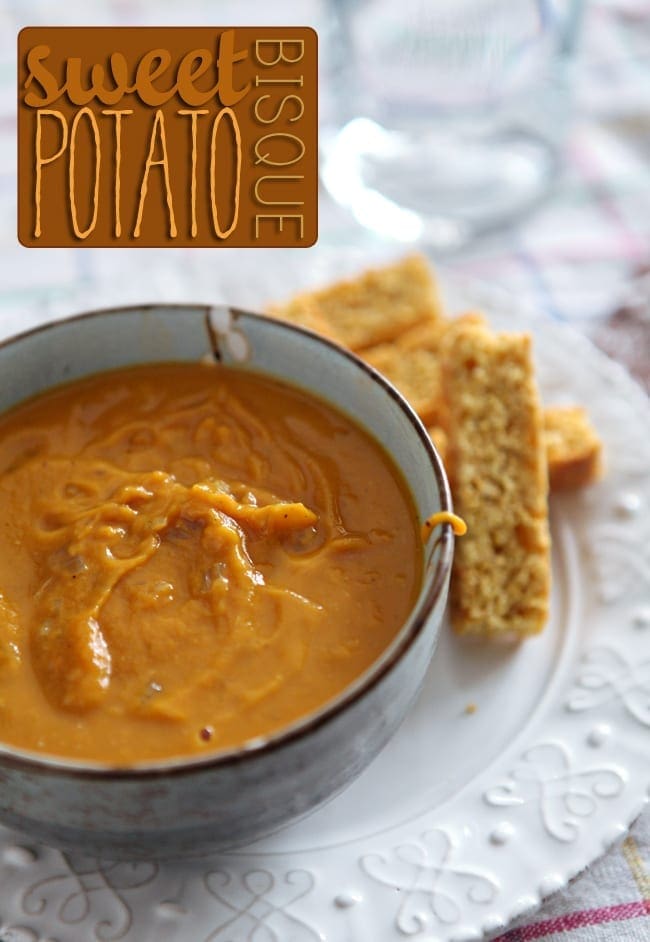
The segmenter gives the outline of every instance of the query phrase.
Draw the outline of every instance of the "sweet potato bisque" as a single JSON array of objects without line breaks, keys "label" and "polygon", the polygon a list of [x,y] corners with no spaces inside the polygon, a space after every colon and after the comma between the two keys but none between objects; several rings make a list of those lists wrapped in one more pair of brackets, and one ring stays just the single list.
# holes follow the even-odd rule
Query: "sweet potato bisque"
[{"label": "sweet potato bisque", "polygon": [[268,378],[218,366],[172,363],[135,367],[97,375],[46,392],[0,416],[0,742],[56,755],[126,764],[229,747],[282,728],[334,697],[375,660],[401,627],[415,600],[422,574],[422,546],[411,497],[391,459],[365,431],[325,402]]}]

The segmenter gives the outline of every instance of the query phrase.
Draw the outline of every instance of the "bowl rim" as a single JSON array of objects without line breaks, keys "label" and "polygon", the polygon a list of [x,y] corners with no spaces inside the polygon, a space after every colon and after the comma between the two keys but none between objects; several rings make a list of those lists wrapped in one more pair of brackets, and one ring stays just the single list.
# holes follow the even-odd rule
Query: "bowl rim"
[{"label": "bowl rim", "polygon": [[[165,777],[180,777],[239,764],[264,756],[305,737],[337,717],[367,694],[401,661],[420,635],[450,576],[454,547],[453,530],[448,522],[441,525],[438,563],[430,576],[425,566],[418,599],[406,619],[390,643],[370,665],[338,694],[315,710],[270,733],[247,740],[239,746],[225,748],[206,754],[151,760],[125,765],[96,760],[81,760],[14,747],[0,741],[0,767],[85,780],[141,781]],[[440,511],[453,511],[450,487],[442,461],[422,422],[404,396],[376,369],[346,348],[308,328],[225,303],[210,304],[197,302],[151,302],[93,309],[48,321],[0,340],[0,350],[39,334],[68,324],[105,316],[131,315],[150,311],[203,313],[209,347],[218,362],[219,358],[217,342],[210,320],[211,311],[225,310],[232,314],[234,324],[241,318],[273,324],[275,329],[301,334],[326,347],[336,356],[343,356],[363,372],[393,400],[418,437],[433,471],[440,500]],[[377,442],[377,437],[357,418],[338,405],[330,402],[332,406],[345,414]],[[402,475],[410,492],[410,487],[404,471],[392,454],[379,442]],[[291,380],[284,380],[287,384],[314,393]],[[264,370],[250,370],[264,375]]]}]

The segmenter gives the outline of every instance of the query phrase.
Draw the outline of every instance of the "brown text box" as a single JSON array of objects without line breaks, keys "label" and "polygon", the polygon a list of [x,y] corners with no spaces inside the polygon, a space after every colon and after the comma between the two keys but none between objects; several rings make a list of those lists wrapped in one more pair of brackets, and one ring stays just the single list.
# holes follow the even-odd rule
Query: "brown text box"
[{"label": "brown text box", "polygon": [[27,247],[202,247],[309,247],[317,240],[317,35],[307,27],[280,27],[26,27],[18,37],[18,236]]}]

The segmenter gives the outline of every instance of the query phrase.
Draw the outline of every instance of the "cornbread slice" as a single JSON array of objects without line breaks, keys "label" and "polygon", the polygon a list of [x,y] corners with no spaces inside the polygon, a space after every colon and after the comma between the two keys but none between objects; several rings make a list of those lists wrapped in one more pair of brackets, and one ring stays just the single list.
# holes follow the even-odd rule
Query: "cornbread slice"
[{"label": "cornbread slice", "polygon": [[598,479],[602,471],[602,444],[586,413],[585,409],[579,406],[555,406],[544,409],[544,438],[547,456],[550,487],[553,492],[574,489],[588,485]]},{"label": "cornbread slice", "polygon": [[365,360],[384,375],[404,396],[425,424],[434,424],[438,419],[440,400],[440,368],[438,354],[423,348],[401,350],[394,344],[386,343],[368,349],[363,355]]},{"label": "cornbread slice", "polygon": [[492,333],[483,326],[467,324],[448,330],[442,357],[442,384],[445,407],[444,427],[449,443],[448,468],[456,512],[468,523],[468,533],[456,545],[451,590],[452,623],[457,632],[517,639],[541,631],[548,617],[550,586],[550,545],[547,504],[548,482],[542,431],[542,417],[531,357],[531,341],[528,335]]},{"label": "cornbread slice", "polygon": [[273,316],[294,320],[302,316],[305,310],[317,311],[340,342],[354,351],[360,351],[393,339],[408,328],[423,321],[435,321],[442,317],[441,304],[431,270],[425,258],[419,255],[412,255],[390,265],[367,271],[353,279],[342,281],[320,290],[297,295],[284,304],[270,306],[267,312]]}]

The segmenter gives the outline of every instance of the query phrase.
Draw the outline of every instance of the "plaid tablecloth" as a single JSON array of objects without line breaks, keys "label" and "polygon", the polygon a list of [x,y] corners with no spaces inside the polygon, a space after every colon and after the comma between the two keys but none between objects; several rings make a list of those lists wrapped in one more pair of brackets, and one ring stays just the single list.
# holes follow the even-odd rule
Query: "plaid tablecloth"
[{"label": "plaid tablecloth", "polygon": [[[650,17],[649,0],[588,1],[576,62],[576,104],[564,171],[552,197],[523,224],[444,261],[451,271],[488,280],[531,301],[550,317],[567,320],[625,361],[647,384],[650,355]],[[327,6],[314,0],[280,0],[271,4],[256,0],[186,2],[134,0],[53,3],[49,0],[5,0],[0,3],[0,335],[78,309],[110,286],[110,300],[123,303],[151,298],[182,299],[191,284],[192,299],[214,297],[221,266],[243,264],[242,254],[234,251],[25,250],[18,245],[15,234],[15,35],[20,26],[30,24],[126,24],[295,22],[326,28]],[[570,885],[501,937],[502,942],[605,942],[639,942],[650,939],[650,812],[645,812],[625,838]],[[320,247],[348,245],[361,253],[367,237],[322,196]],[[256,250],[255,268],[279,264],[278,255]]]}]

